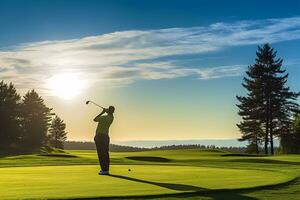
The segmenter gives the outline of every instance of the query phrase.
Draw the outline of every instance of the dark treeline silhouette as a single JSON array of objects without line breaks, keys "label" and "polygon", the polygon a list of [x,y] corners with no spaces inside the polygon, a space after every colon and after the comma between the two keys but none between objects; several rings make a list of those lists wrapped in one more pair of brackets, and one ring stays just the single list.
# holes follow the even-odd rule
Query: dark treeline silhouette
[{"label": "dark treeline silhouette", "polygon": [[[30,90],[22,97],[17,92],[12,82],[8,84],[1,80],[0,85],[0,154],[17,153],[31,152],[39,150],[42,147],[53,143],[53,137],[49,137],[48,132],[49,127],[54,114],[51,109],[46,106],[41,96],[34,90]],[[59,126],[60,130],[59,134],[61,134],[65,127]],[[57,127],[52,126],[51,128],[52,132],[56,132],[55,130]],[[59,121],[60,125],[64,124],[62,121]],[[61,138],[59,139],[65,140],[65,138]]]},{"label": "dark treeline silhouette", "polygon": [[299,141],[300,137],[300,128],[298,114],[299,116],[299,105],[297,101],[299,93],[293,92],[286,85],[288,77],[286,70],[282,68],[283,60],[276,57],[277,52],[267,44],[257,48],[255,64],[249,66],[244,79],[243,86],[247,91],[247,96],[237,96],[239,112],[238,113],[242,118],[241,122],[237,124],[242,134],[240,141],[249,141],[248,151],[250,152],[259,153],[259,147],[263,144],[265,154],[274,154],[274,147],[273,142],[275,137],[280,139],[281,149],[282,153],[299,153],[300,145]]},{"label": "dark treeline silhouette", "polygon": [[[189,149],[218,150],[227,152],[238,153],[247,153],[247,147],[218,147],[214,145],[203,145],[199,144],[183,145],[171,145],[158,147],[146,148],[127,146],[112,144],[110,144],[110,151],[113,152],[136,152],[140,151],[161,150],[172,150]],[[64,142],[64,144],[65,150],[96,150],[95,144],[92,142],[69,141]],[[262,151],[262,149],[259,150]]]},{"label": "dark treeline silhouette", "polygon": [[[194,149],[211,150],[222,151],[226,152],[237,153],[251,153],[253,152],[248,150],[250,149],[247,147],[240,146],[240,147],[233,146],[225,147],[220,146],[220,147],[213,145],[209,145],[193,144],[190,144],[186,145],[172,145],[157,147],[150,148],[150,150],[171,150],[190,149]],[[261,153],[263,153],[263,149],[261,148],[260,148],[257,150]],[[278,147],[274,148],[278,151]]]},{"label": "dark treeline silhouette", "polygon": [[195,144],[191,144],[189,145],[170,145],[158,147],[154,147],[150,149],[153,150],[172,150],[189,149],[195,149],[210,150],[214,150],[227,152],[238,153],[246,153],[247,148],[245,147],[231,147],[233,146],[227,147],[220,147],[213,145],[207,145]]},{"label": "dark treeline silhouette", "polygon": [[[96,150],[96,147],[94,142],[90,142],[72,141],[65,141],[64,144],[64,148],[67,150]],[[148,148],[144,148],[128,146],[118,145],[114,144],[110,144],[109,149],[113,152],[127,152],[144,151],[149,150]]]}]

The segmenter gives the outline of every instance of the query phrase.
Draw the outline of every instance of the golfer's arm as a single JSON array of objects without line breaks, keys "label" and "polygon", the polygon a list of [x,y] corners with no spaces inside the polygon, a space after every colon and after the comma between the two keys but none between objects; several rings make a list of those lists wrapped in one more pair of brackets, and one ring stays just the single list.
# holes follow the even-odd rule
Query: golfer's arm
[{"label": "golfer's arm", "polygon": [[105,112],[104,109],[99,115],[94,118],[94,122],[98,122],[100,118]]}]

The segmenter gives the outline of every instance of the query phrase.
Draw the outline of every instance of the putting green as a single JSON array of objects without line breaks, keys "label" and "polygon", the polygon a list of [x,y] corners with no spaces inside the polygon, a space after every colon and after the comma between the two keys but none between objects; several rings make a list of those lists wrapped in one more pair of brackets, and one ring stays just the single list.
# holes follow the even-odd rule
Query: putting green
[{"label": "putting green", "polygon": [[[99,176],[97,173],[99,169],[98,166],[92,165],[75,166],[58,166],[26,167],[0,168],[0,189],[1,199],[13,199],[70,198],[117,196],[148,195],[198,191],[216,189],[222,189],[245,188],[274,184],[291,180],[291,176],[276,172],[252,170],[230,169],[202,167],[178,166],[150,165],[112,165],[111,170],[112,176]],[[130,173],[127,168],[131,169]]]}]

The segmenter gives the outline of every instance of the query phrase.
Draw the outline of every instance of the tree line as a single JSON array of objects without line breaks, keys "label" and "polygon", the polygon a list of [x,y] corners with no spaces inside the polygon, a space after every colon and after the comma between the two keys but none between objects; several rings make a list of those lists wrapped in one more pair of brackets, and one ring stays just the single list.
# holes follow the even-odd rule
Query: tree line
[{"label": "tree line", "polygon": [[[96,147],[94,142],[76,141],[65,141],[64,144],[64,148],[68,150],[96,150]],[[150,150],[147,148],[136,147],[130,146],[120,145],[114,144],[110,144],[109,146],[109,150],[112,152],[130,152],[143,151]]]},{"label": "tree line", "polygon": [[280,151],[283,153],[300,153],[300,125],[299,104],[297,100],[299,96],[299,92],[293,92],[286,84],[288,80],[288,74],[282,66],[283,64],[283,59],[277,57],[277,52],[268,44],[264,44],[261,48],[259,45],[256,55],[255,63],[249,66],[243,81],[242,86],[246,89],[247,93],[245,96],[237,96],[239,112],[238,113],[242,118],[241,122],[237,125],[242,135],[239,141],[249,141],[248,151],[254,153],[259,153],[260,146],[263,146],[265,154],[274,154],[274,138],[278,138],[280,141]]},{"label": "tree line", "polygon": [[66,126],[63,120],[60,119],[56,114],[52,112],[53,109],[46,106],[42,97],[34,90],[30,90],[22,97],[17,91],[13,83],[6,83],[2,80],[0,83],[0,154],[27,152],[31,152],[39,150],[43,146],[51,146],[57,148],[63,148],[63,143],[66,139],[67,134],[65,130]]},{"label": "tree line", "polygon": [[[231,152],[234,153],[243,153],[247,152],[247,148],[245,147],[218,147],[214,145],[189,144],[183,145],[171,145],[156,147],[149,148],[139,147],[120,145],[114,144],[110,144],[110,148],[109,146],[111,152],[137,152],[141,151],[160,150],[170,150],[191,149],[212,150]],[[96,150],[96,148],[94,142],[69,141],[65,141],[64,144],[65,149],[70,150]]]}]

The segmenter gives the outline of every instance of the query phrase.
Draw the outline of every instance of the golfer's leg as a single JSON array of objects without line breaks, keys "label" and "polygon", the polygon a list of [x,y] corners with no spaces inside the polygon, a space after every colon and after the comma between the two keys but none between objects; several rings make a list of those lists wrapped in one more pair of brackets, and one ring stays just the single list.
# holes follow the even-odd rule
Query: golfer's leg
[{"label": "golfer's leg", "polygon": [[105,138],[101,137],[101,140],[99,144],[99,160],[101,168],[102,171],[106,171],[105,158]]},{"label": "golfer's leg", "polygon": [[100,166],[101,166],[100,162],[101,163],[100,151],[101,153],[100,149],[99,138],[96,137],[98,136],[95,136],[94,141],[95,141],[97,153]]},{"label": "golfer's leg", "polygon": [[100,155],[101,163],[100,161],[101,165],[102,171],[109,171],[107,160],[108,160],[108,153],[107,142],[108,144],[107,136],[103,135],[103,137],[101,139],[101,144]]},{"label": "golfer's leg", "polygon": [[106,139],[105,142],[106,140],[105,147],[105,167],[106,171],[109,171],[110,158],[109,155],[109,147],[110,139],[108,135]]}]

